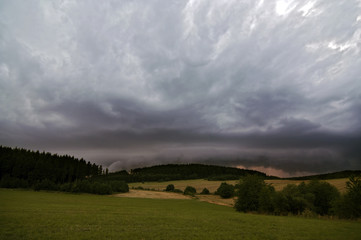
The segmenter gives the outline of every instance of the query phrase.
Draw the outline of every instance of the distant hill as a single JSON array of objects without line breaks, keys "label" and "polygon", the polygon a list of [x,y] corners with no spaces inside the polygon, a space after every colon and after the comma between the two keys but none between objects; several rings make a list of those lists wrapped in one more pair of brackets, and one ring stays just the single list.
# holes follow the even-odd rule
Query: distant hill
[{"label": "distant hill", "polygon": [[266,179],[273,179],[278,177],[268,176],[264,173],[258,171],[252,170],[241,169],[232,167],[228,167],[212,165],[194,164],[168,164],[166,165],[159,165],[148,167],[132,169],[129,173],[125,171],[110,173],[106,176],[98,176],[104,178],[108,178],[112,180],[124,180],[128,182],[156,181],[184,180],[189,179],[199,179],[199,178],[211,180],[234,180],[238,179],[243,176],[248,175],[257,175]]},{"label": "distant hill", "polygon": [[344,178],[348,178],[353,175],[361,175],[361,170],[347,170],[343,171],[330,173],[322,174],[307,176],[298,177],[288,178],[286,179],[299,180],[318,180],[335,179]]}]

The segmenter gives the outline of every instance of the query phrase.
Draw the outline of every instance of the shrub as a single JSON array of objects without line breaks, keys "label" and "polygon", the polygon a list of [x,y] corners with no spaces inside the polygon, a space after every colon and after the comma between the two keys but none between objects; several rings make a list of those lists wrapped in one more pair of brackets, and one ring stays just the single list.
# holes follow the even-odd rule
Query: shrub
[{"label": "shrub", "polygon": [[45,180],[40,181],[35,184],[34,185],[33,187],[35,191],[44,190],[54,190],[54,191],[59,189],[57,185],[53,182],[47,179],[43,179]]},{"label": "shrub", "polygon": [[332,185],[326,182],[312,181],[310,183],[306,185],[306,190],[310,197],[312,193],[314,196],[312,204],[313,204],[313,209],[310,209],[321,215],[329,214],[330,211],[333,204],[333,202],[337,201],[340,197],[340,194],[336,188]]},{"label": "shrub", "polygon": [[241,211],[245,212],[250,211],[257,211],[259,208],[259,203],[260,195],[261,191],[266,185],[263,179],[258,176],[252,175],[250,175],[245,177],[241,180],[239,185],[237,185],[238,190],[236,193],[237,197],[238,197],[236,201],[234,206],[237,211]]},{"label": "shrub", "polygon": [[195,188],[191,186],[187,186],[184,191],[184,195],[189,195],[194,196],[196,193],[196,189]]},{"label": "shrub", "polygon": [[10,175],[4,175],[1,179],[0,183],[0,187],[7,188],[27,188],[29,187],[29,183],[26,180],[13,177],[10,177]]},{"label": "shrub", "polygon": [[65,192],[71,192],[72,190],[72,183],[71,183],[67,182],[69,183],[65,183],[61,185],[60,184],[59,190]]},{"label": "shrub", "polygon": [[205,195],[210,194],[209,190],[206,188],[204,188],[200,194],[201,194]]},{"label": "shrub", "polygon": [[169,184],[166,188],[165,191],[174,191],[175,188],[173,184]]},{"label": "shrub", "polygon": [[90,182],[90,181],[85,180],[83,181],[77,181],[72,184],[72,187],[71,192],[78,193],[82,193],[80,192],[87,193],[92,193],[93,191],[92,186]]},{"label": "shrub", "polygon": [[110,185],[105,183],[95,182],[92,185],[92,193],[101,195],[105,195],[110,194],[112,193],[112,189]]},{"label": "shrub", "polygon": [[274,208],[274,212],[272,212],[276,215],[286,215],[288,214],[287,199],[285,195],[281,192],[277,192],[275,195],[274,202],[273,201]]},{"label": "shrub", "polygon": [[258,211],[265,213],[273,213],[275,209],[275,204],[276,194],[274,187],[269,185],[267,185],[262,188],[260,193],[259,196],[259,207]]},{"label": "shrub", "polygon": [[[72,185],[71,192],[78,193],[88,193],[104,195],[106,194],[110,194],[114,191],[120,192],[129,191],[129,187],[128,186],[125,182],[119,181],[114,181],[105,183],[105,182],[92,181],[86,180],[82,180],[84,181],[78,181],[73,183]],[[65,184],[64,188],[68,187]],[[115,190],[112,190],[114,186]]]},{"label": "shrub", "polygon": [[120,192],[122,193],[129,192],[129,188],[128,184],[124,181],[111,181],[110,184],[112,191],[113,192]]},{"label": "shrub", "polygon": [[325,215],[333,212],[342,217],[349,217],[353,218],[361,215],[361,177],[357,180],[354,178],[347,183],[348,190],[347,194],[340,199],[340,194],[336,188],[327,182],[312,181],[308,184],[302,183],[297,186],[293,184],[287,185],[282,191],[278,192],[271,186],[266,184],[261,177],[254,176],[247,176],[240,181],[240,184],[236,185],[238,190],[236,194],[238,198],[235,203],[235,207],[237,211],[255,211],[268,213],[272,213],[279,215],[297,214],[311,216],[317,214]]},{"label": "shrub", "polygon": [[230,184],[228,184],[224,182],[223,181],[220,186],[215,193],[217,195],[219,195],[223,198],[230,198],[234,196],[234,186]]},{"label": "shrub", "polygon": [[183,191],[179,189],[174,189],[173,192],[176,193],[183,193]]},{"label": "shrub", "polygon": [[283,202],[283,206],[278,206],[278,209],[282,209],[282,211],[294,214],[300,214],[305,210],[307,205],[307,201],[305,200],[298,187],[294,184],[289,184],[279,193],[283,195],[283,196],[278,199],[284,198]]},{"label": "shrub", "polygon": [[333,210],[339,217],[344,218],[349,218],[353,219],[361,217],[361,177],[359,176],[360,177],[351,176],[346,184],[347,191],[344,196],[334,202],[334,206]]}]

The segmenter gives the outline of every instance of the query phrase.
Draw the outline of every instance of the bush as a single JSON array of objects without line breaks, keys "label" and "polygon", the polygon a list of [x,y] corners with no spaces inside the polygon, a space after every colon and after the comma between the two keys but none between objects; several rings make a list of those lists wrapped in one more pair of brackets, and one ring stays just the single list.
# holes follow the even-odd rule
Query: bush
[{"label": "bush", "polygon": [[[238,198],[235,204],[236,211],[255,211],[279,215],[298,214],[302,215],[304,213],[308,216],[312,215],[311,212],[323,215],[330,214],[332,210],[340,215],[340,213],[347,212],[357,212],[357,207],[352,207],[352,210],[350,209],[352,205],[348,195],[346,195],[340,200],[340,195],[337,189],[327,182],[312,181],[308,184],[302,183],[297,186],[293,184],[288,184],[281,192],[276,192],[272,186],[268,185],[260,178],[256,176],[246,176],[237,186],[238,190],[237,195]],[[359,208],[361,211],[361,197],[359,196],[354,202],[358,203]],[[357,185],[354,180],[353,183],[347,184],[353,189]],[[334,204],[335,208],[331,208]]]},{"label": "bush", "polygon": [[338,190],[332,185],[326,182],[312,181],[310,183],[306,185],[306,190],[310,197],[312,193],[314,196],[312,204],[313,204],[313,209],[310,209],[317,213],[322,215],[329,214],[332,206],[334,202],[338,200],[340,198],[340,194]]},{"label": "bush", "polygon": [[346,186],[347,190],[346,194],[341,198],[335,202],[333,210],[339,217],[344,218],[349,218],[353,219],[361,217],[361,177],[357,177],[351,176],[348,181]]},{"label": "bush", "polygon": [[67,192],[71,192],[72,190],[72,183],[66,183],[62,184],[59,188],[60,191]]},{"label": "bush", "polygon": [[176,193],[183,193],[183,191],[179,189],[174,189],[173,192]]},{"label": "bush", "polygon": [[[128,186],[125,182],[119,181],[114,181],[106,183],[106,182],[91,181],[87,180],[82,180],[84,181],[78,181],[72,184],[71,192],[78,193],[88,193],[97,194],[101,195],[112,194],[113,191],[121,192],[128,191],[129,191],[129,187]],[[69,186],[65,185],[63,185],[65,189]],[[114,190],[113,189],[114,186]]]},{"label": "bush", "polygon": [[175,188],[173,184],[169,184],[166,188],[165,191],[174,191]]},{"label": "bush", "polygon": [[237,185],[238,190],[236,193],[237,199],[234,206],[237,211],[241,211],[245,212],[250,211],[258,211],[259,209],[259,203],[260,195],[261,191],[266,185],[263,179],[258,176],[252,175],[250,175],[245,177],[241,180],[239,185]]},{"label": "bush", "polygon": [[184,191],[184,195],[189,195],[194,196],[196,193],[196,189],[195,188],[191,186],[187,186]]},{"label": "bush", "polygon": [[110,194],[112,193],[112,189],[110,185],[105,183],[95,182],[92,185],[92,193],[101,195],[105,195]]},{"label": "bush", "polygon": [[275,204],[276,194],[274,187],[269,185],[267,185],[262,188],[260,193],[259,196],[259,207],[258,211],[265,213],[273,213],[275,209]]},{"label": "bush", "polygon": [[82,193],[80,192],[87,193],[92,193],[93,191],[92,186],[90,182],[90,181],[85,180],[83,181],[77,181],[72,184],[71,192],[76,193]]},{"label": "bush", "polygon": [[200,194],[201,194],[205,195],[210,194],[209,190],[206,188],[204,188]]},{"label": "bush", "polygon": [[277,206],[277,208],[281,213],[285,213],[300,214],[305,210],[307,205],[308,205],[306,200],[301,193],[298,187],[294,184],[288,184],[279,194],[283,195],[281,196],[277,199],[282,201],[280,202],[276,202]]},{"label": "bush", "polygon": [[0,187],[5,188],[27,188],[29,187],[29,183],[26,180],[13,177],[10,177],[10,175],[4,175],[1,179],[0,183]]},{"label": "bush", "polygon": [[215,193],[217,195],[219,195],[223,198],[230,198],[234,196],[234,186],[230,184],[228,184],[224,182],[223,181],[220,186]]},{"label": "bush", "polygon": [[112,191],[113,192],[120,192],[122,193],[129,192],[129,188],[128,184],[124,181],[111,181],[110,184]]},{"label": "bush", "polygon": [[58,185],[57,185],[53,182],[47,179],[43,179],[45,180],[40,181],[35,184],[34,185],[33,187],[35,191],[43,190],[47,190],[51,191],[51,190],[55,191],[59,189]]}]

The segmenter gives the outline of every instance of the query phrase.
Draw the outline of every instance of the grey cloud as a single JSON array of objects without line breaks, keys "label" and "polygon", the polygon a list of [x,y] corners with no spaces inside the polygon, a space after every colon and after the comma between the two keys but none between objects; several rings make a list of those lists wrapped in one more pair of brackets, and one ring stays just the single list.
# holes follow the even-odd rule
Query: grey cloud
[{"label": "grey cloud", "polygon": [[308,2],[294,1],[289,5],[280,5],[281,1],[103,1],[77,2],[63,1],[27,3],[19,1],[1,1],[0,13],[0,144],[69,153],[112,167],[127,167],[179,161],[206,161],[215,156],[214,163],[247,166],[268,166],[294,173],[298,171],[319,172],[349,168],[360,168],[361,160],[358,148],[360,141],[361,88],[360,73],[360,6],[358,1],[313,1],[313,7],[308,10],[300,10]]}]

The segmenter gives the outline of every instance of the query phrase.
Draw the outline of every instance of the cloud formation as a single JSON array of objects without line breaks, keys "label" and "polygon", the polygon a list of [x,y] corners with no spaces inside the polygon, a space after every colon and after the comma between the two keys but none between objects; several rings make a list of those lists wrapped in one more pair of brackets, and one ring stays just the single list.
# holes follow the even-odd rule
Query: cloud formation
[{"label": "cloud formation", "polygon": [[249,167],[271,167],[289,174],[314,173],[361,168],[361,67],[361,4],[358,0],[340,1],[333,0],[223,1],[193,0],[163,1],[85,1],[9,1],[0,2],[0,144],[70,154],[107,166],[112,170],[167,162],[200,162]]}]

